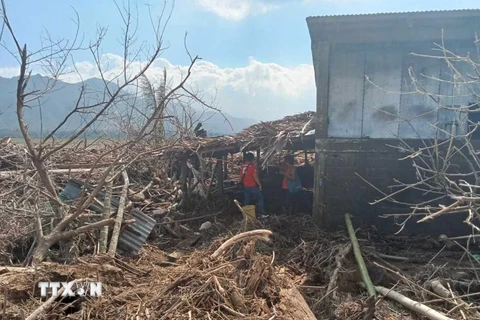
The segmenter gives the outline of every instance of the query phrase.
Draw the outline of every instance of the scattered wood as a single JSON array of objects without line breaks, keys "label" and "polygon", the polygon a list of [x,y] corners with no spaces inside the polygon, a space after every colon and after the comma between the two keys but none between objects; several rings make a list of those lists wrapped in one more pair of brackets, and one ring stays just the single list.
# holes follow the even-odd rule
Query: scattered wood
[{"label": "scattered wood", "polygon": [[[46,301],[31,314],[24,320],[34,320],[44,315],[49,308],[55,301],[57,298],[56,296],[52,296]],[[64,288],[63,287],[58,290],[58,294],[59,296],[64,292]]]},{"label": "scattered wood", "polygon": [[[157,220],[158,233],[149,238],[151,244],[142,248],[138,255],[127,258],[118,256],[114,259],[107,256],[83,256],[83,261],[65,266],[55,264],[40,264],[37,268],[0,268],[1,287],[6,283],[19,285],[8,292],[7,318],[17,312],[14,308],[26,309],[27,315],[36,309],[41,303],[31,285],[42,277],[54,281],[57,276],[78,275],[84,272],[96,274],[99,280],[106,284],[105,299],[108,299],[109,305],[95,305],[95,299],[83,301],[82,310],[104,313],[102,319],[121,317],[147,317],[147,313],[151,313],[150,318],[181,318],[187,315],[190,319],[251,318],[262,312],[266,319],[308,319],[314,312],[320,319],[328,316],[323,310],[333,311],[360,308],[356,316],[341,316],[338,319],[368,319],[374,310],[378,319],[394,319],[395,311],[389,314],[390,318],[382,313],[386,304],[378,303],[376,310],[372,306],[376,301],[370,297],[367,299],[356,294],[359,292],[348,292],[345,280],[350,281],[350,274],[342,271],[342,268],[350,267],[355,255],[348,252],[352,251],[354,242],[345,233],[325,233],[316,229],[305,217],[278,217],[264,222],[267,226],[264,229],[271,234],[250,238],[226,238],[221,246],[216,244],[209,247],[207,241],[236,233],[241,217],[234,210],[230,216],[230,207],[218,207],[210,203],[201,208],[194,202],[197,198],[187,190],[186,194],[191,196],[189,206],[183,212],[176,206],[181,198],[175,194],[181,185],[175,178],[171,180],[163,176],[163,167],[153,176],[157,177],[152,186],[151,175],[143,175],[145,172],[141,165],[138,170],[129,166],[132,184],[123,183],[115,188],[113,192],[123,193],[124,188],[128,188],[124,212],[134,207]],[[452,280],[439,279],[433,293],[422,290],[408,282],[406,286],[401,282],[395,288],[397,292],[408,292],[409,297],[423,303],[430,295],[436,300],[430,300],[428,306],[443,310],[447,317],[462,319],[461,314],[464,311],[467,319],[476,319],[474,315],[475,303],[478,293],[473,292],[479,283],[473,279],[476,268],[462,269],[468,261],[463,261],[458,269],[468,270],[459,276],[449,273],[453,269],[450,265],[445,270],[438,270],[436,277],[452,275]],[[408,262],[413,265],[417,260],[416,243],[409,238],[392,237],[388,243],[383,242],[387,237],[382,237],[382,243],[368,243],[376,239],[357,239],[359,249],[371,259],[410,278],[412,282],[424,281],[424,277],[412,275],[409,268],[402,271],[404,264],[395,265],[395,262]],[[57,158],[46,164],[52,169],[80,169],[81,174],[68,176],[68,179],[90,179],[88,183],[96,187],[99,177],[90,178],[90,175],[101,174],[103,170],[96,170],[103,165],[57,164]],[[215,222],[214,227],[202,233],[202,247],[183,253],[180,247],[191,249],[201,238],[195,234],[203,220],[188,225],[188,222],[214,217],[225,212],[225,218]],[[268,240],[272,233],[266,229],[281,230],[275,240],[274,253],[268,256],[261,245],[262,254],[255,252],[255,240]],[[55,302],[37,318],[62,317],[69,304],[56,305]],[[313,269],[307,280],[295,277],[294,281],[313,281],[298,290],[293,284],[290,271],[302,273],[307,268]],[[87,240],[80,244],[82,252],[92,252],[98,232],[85,234]],[[101,214],[94,214],[86,209],[75,221],[84,224],[103,218]],[[381,250],[383,244],[397,251],[399,256],[386,255],[376,251],[370,253],[367,248]],[[17,179],[12,179],[12,187],[0,191],[0,194],[23,194],[24,190],[16,188]],[[153,278],[162,288],[171,288],[168,292],[147,292]],[[35,171],[21,170],[23,180],[35,177]],[[63,175],[55,175],[55,186],[61,187],[66,180]],[[23,168],[4,160],[1,154],[2,168]],[[48,220],[55,215],[42,212],[42,221],[49,230]],[[246,223],[248,219],[239,201],[234,202],[242,214]],[[368,270],[375,284],[380,282],[375,276],[377,268]],[[135,294],[142,298],[130,300],[122,294]],[[128,195],[145,194],[130,202]],[[53,250],[48,259],[59,262]],[[457,257],[455,251],[448,252],[448,259]],[[231,225],[222,226],[223,220],[230,224],[235,219],[233,232]],[[191,174],[186,183],[192,191]],[[397,304],[390,304],[391,309],[404,308]],[[276,143],[288,136],[283,132]],[[133,220],[123,221],[122,226],[133,223]],[[102,194],[94,198],[106,202]],[[168,255],[166,253],[174,248],[178,250]],[[413,248],[413,253],[400,245]],[[303,299],[301,291],[304,290],[307,295]],[[69,272],[60,272],[64,266]],[[231,163],[237,162],[234,155]],[[108,263],[113,263],[116,267],[111,267]],[[352,278],[358,276],[356,270]],[[423,272],[433,265],[426,266]],[[101,161],[107,163],[108,157]],[[158,266],[170,267],[168,270]],[[103,265],[107,270],[100,270]],[[383,286],[387,279],[382,279]]]},{"label": "scattered wood", "polygon": [[5,145],[10,143],[11,139],[10,137],[3,137],[5,138],[1,138],[0,141],[0,145]]},{"label": "scattered wood", "polygon": [[11,272],[16,273],[31,273],[35,271],[33,268],[25,267],[0,267],[0,274],[9,273]]},{"label": "scattered wood", "polygon": [[119,237],[124,214],[126,199],[127,201],[128,194],[129,178],[126,170],[122,170],[122,175],[124,182],[118,208],[114,226],[111,239],[110,241],[109,250],[108,250],[110,255],[115,255],[117,248],[118,241]]},{"label": "scattered wood", "polygon": [[177,247],[180,248],[186,248],[193,247],[199,242],[202,237],[200,234],[195,234],[177,244]]},{"label": "scattered wood", "polygon": [[379,286],[374,287],[377,292],[399,303],[404,306],[410,310],[414,311],[421,315],[426,317],[432,320],[456,320],[449,317],[427,306],[416,301],[412,300],[397,292],[391,289],[389,289]]},{"label": "scattered wood", "polygon": [[[168,225],[166,223],[163,227],[163,229],[169,233],[169,234],[175,238],[181,239],[182,237],[178,232],[173,229]],[[174,221],[170,221],[170,223],[168,224],[174,223]]]},{"label": "scattered wood", "polygon": [[168,261],[173,262],[175,262],[184,255],[182,252],[178,251],[175,251],[167,255],[167,257]]},{"label": "scattered wood", "polygon": [[273,233],[269,230],[254,230],[239,234],[231,238],[222,244],[211,256],[212,259],[216,259],[220,257],[225,251],[238,242],[248,240],[252,241],[255,240],[259,240],[270,241],[270,237]]},{"label": "scattered wood", "polygon": [[333,273],[332,274],[329,284],[327,288],[327,292],[331,292],[334,299],[335,297],[336,299],[336,284],[338,279],[338,275],[342,266],[342,262],[345,258],[345,256],[349,254],[352,249],[352,245],[353,244],[349,243],[341,249],[338,253],[335,258],[336,263],[336,267]]},{"label": "scattered wood", "polygon": [[[84,163],[78,164],[72,163],[68,163],[66,164],[55,164],[55,169],[63,169],[67,170],[74,169],[91,169],[95,168],[95,169],[108,167],[112,165],[112,163]],[[117,165],[123,165],[128,164],[125,162],[118,162]]]},{"label": "scattered wood", "polygon": [[236,288],[232,288],[232,289],[229,296],[232,303],[235,308],[235,309],[240,310],[241,313],[246,314],[248,311],[245,302],[244,297],[240,294]]},{"label": "scattered wood", "polygon": [[444,298],[450,298],[451,296],[451,294],[449,290],[443,286],[443,285],[439,280],[435,280],[430,282],[429,287],[431,287],[431,290],[437,294],[438,295]]},{"label": "scattered wood", "polygon": [[174,223],[188,222],[191,221],[199,220],[212,217],[219,215],[223,213],[223,211],[220,211],[212,214],[204,215],[196,217],[187,218],[183,219],[173,220],[173,219],[169,221],[159,223],[156,225],[166,225]]},{"label": "scattered wood", "polygon": [[[112,198],[113,178],[114,177],[110,176],[105,183],[105,196],[103,208],[103,219],[109,219],[111,215],[111,210],[112,204],[111,202]],[[102,254],[106,253],[107,251],[108,240],[109,226],[105,226],[100,230],[99,249],[99,253]]]},{"label": "scattered wood", "polygon": [[284,313],[282,319],[289,320],[300,320],[298,319],[307,320],[315,320],[317,319],[306,302],[304,298],[300,292],[292,285],[287,289],[282,289],[280,292],[280,303],[279,307]]},{"label": "scattered wood", "polygon": [[[383,258],[381,257],[386,255],[381,255],[376,252],[370,251],[365,252],[372,258],[380,262],[387,267],[401,274],[402,272],[403,271],[399,268],[383,259]],[[401,261],[403,261],[402,259]]]},{"label": "scattered wood", "polygon": [[133,192],[129,195],[132,196],[133,196],[137,194],[142,194],[144,199],[144,193],[150,189],[153,185],[153,181],[150,181],[143,189],[137,192]]},{"label": "scattered wood", "polygon": [[[215,179],[216,177],[217,179],[217,175],[213,174],[212,173],[212,180],[211,178],[210,183],[207,190],[207,196],[210,196],[212,192]],[[213,173],[217,172],[218,170],[219,162],[217,161],[213,170]]]},{"label": "scattered wood", "polygon": [[397,256],[388,255],[376,252],[373,254],[380,258],[388,260],[398,261],[403,262],[410,260],[410,258]]},{"label": "scattered wood", "polygon": [[114,257],[115,264],[120,268],[124,270],[132,273],[138,276],[141,276],[145,274],[146,273],[139,270],[136,268],[134,268],[128,264],[116,257]]}]

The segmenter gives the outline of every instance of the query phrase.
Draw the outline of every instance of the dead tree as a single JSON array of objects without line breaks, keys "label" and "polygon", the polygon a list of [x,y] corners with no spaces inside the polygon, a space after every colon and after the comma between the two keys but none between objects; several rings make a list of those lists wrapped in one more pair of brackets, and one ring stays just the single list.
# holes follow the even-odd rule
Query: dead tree
[{"label": "dead tree", "polygon": [[[164,50],[162,31],[170,18],[161,16],[152,33],[154,42],[146,59],[140,63],[141,67],[135,69],[135,62],[140,62],[140,53],[145,51],[143,46],[135,49],[136,29],[132,24],[135,20],[129,5],[117,8],[124,24],[123,67],[117,74],[107,76],[101,61],[101,52],[102,42],[106,35],[106,29],[100,29],[97,40],[84,47],[78,39],[79,30],[71,40],[51,41],[39,49],[33,51],[17,37],[14,31],[14,27],[10,22],[5,2],[1,0],[2,9],[1,16],[6,32],[11,38],[15,46],[11,51],[19,61],[19,76],[16,94],[16,109],[19,127],[25,142],[27,152],[38,179],[36,183],[26,186],[49,200],[54,210],[54,218],[48,231],[44,227],[44,217],[39,211],[35,211],[36,246],[33,252],[33,263],[37,264],[43,261],[51,246],[59,242],[64,242],[78,235],[115,224],[115,219],[107,217],[86,225],[78,224],[79,220],[94,201],[108,179],[113,179],[121,174],[134,161],[150,150],[132,155],[128,150],[153,133],[152,128],[164,118],[164,107],[166,102],[178,96],[186,96],[193,100],[202,101],[184,86],[190,77],[193,65],[201,58],[190,56],[190,65],[186,73],[179,82],[163,92],[152,110],[135,134],[101,152],[96,159],[97,164],[108,155],[113,158],[110,165],[103,169],[93,191],[89,192],[84,188],[78,200],[72,205],[63,203],[57,193],[58,189],[51,174],[46,166],[55,156],[68,148],[87,132],[96,127],[99,122],[108,118],[108,114],[120,103],[137,100],[131,98],[133,88],[138,88],[139,81],[144,77],[146,72]],[[87,87],[83,86],[71,111],[47,136],[36,143],[32,137],[24,117],[25,107],[33,102],[37,102],[48,93],[55,89],[55,84],[66,73],[70,71],[69,60],[80,50],[90,50],[104,86],[104,91],[100,94],[101,100],[94,103],[85,103]],[[57,141],[55,136],[73,116],[81,113],[90,115],[84,124],[65,140]],[[49,80],[41,90],[31,90],[28,86],[31,80],[32,68],[34,64],[41,64],[48,73]],[[157,147],[157,151],[169,147],[168,143]],[[131,108],[135,108],[135,103],[126,104]],[[102,250],[107,247],[103,241]],[[89,174],[90,178],[94,172],[95,168]],[[77,27],[79,19],[77,15]]]}]

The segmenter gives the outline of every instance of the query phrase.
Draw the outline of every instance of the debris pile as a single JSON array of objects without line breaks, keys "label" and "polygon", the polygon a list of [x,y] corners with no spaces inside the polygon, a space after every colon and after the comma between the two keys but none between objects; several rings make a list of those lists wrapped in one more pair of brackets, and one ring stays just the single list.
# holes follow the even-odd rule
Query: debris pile
[{"label": "debris pile", "polygon": [[228,152],[232,154],[244,151],[262,149],[263,153],[262,158],[262,165],[265,167],[273,160],[275,155],[283,150],[287,145],[291,144],[295,141],[302,141],[306,136],[313,137],[315,126],[315,112],[309,111],[274,121],[263,122],[250,126],[234,136],[206,137],[200,136],[193,138],[184,139],[164,153],[167,158],[178,157],[185,154],[211,154],[217,152]]},{"label": "debris pile", "polygon": [[[317,228],[309,215],[272,215],[266,220],[249,223],[229,197],[203,197],[200,193],[195,197],[195,187],[203,183],[208,190],[209,180],[199,180],[187,188],[169,172],[173,163],[158,161],[166,150],[158,150],[143,154],[145,146],[135,146],[118,163],[128,162],[128,189],[119,243],[135,244],[135,250],[108,255],[98,253],[99,230],[92,230],[70,240],[71,258],[63,261],[56,253],[62,246],[52,247],[46,261],[34,267],[28,266],[28,258],[35,244],[33,218],[37,212],[42,215],[42,223],[48,228],[53,217],[52,199],[35,188],[36,174],[23,147],[5,141],[0,146],[0,266],[0,289],[4,298],[0,305],[0,313],[7,319],[158,319],[416,319],[422,316],[432,319],[480,319],[477,304],[480,293],[480,279],[477,275],[479,259],[471,239],[456,239],[383,235],[374,229],[355,230],[355,221],[345,220],[350,232],[327,232]],[[73,207],[77,196],[84,187],[87,193],[94,189],[105,167],[119,156],[113,152],[103,156],[101,150],[79,146],[57,154],[46,164],[62,195],[74,202],[68,204]],[[85,281],[102,282],[102,297],[83,296],[61,297],[50,299],[40,297],[39,281]],[[95,202],[85,210],[85,223],[90,223],[103,214],[107,193],[105,188],[97,194]],[[115,181],[112,186],[111,209],[121,208],[122,184]],[[180,207],[184,190],[191,194],[190,206]],[[232,163],[240,160],[232,157]]]}]

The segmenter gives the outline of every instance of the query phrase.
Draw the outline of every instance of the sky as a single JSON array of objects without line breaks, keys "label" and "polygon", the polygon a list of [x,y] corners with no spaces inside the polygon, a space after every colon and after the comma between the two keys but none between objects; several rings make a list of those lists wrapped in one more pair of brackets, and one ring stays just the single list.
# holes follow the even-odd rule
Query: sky
[{"label": "sky", "polygon": [[[173,85],[186,70],[190,61],[184,45],[184,34],[188,31],[187,42],[189,53],[203,58],[195,66],[188,85],[202,93],[205,100],[231,115],[259,120],[272,120],[286,115],[315,109],[315,86],[309,36],[305,18],[309,16],[368,13],[479,8],[478,0],[313,0],[176,0],[174,4],[169,0],[130,0],[130,6],[136,29],[137,46],[143,43],[153,43],[154,35],[150,16],[155,20],[165,11],[163,22],[174,5],[163,37],[166,50],[148,72],[148,77],[159,78],[164,66]],[[72,39],[76,29],[75,19],[78,12],[80,24],[80,35],[85,45],[94,40],[100,27],[106,27],[108,31],[101,44],[102,60],[113,71],[122,65],[123,48],[120,41],[125,26],[116,6],[126,6],[127,2],[108,0],[6,0],[7,13],[20,43],[26,44],[30,51],[39,50],[47,33],[54,39]],[[86,50],[75,53],[71,62],[85,80],[98,75],[91,53]],[[8,51],[0,47],[0,76],[12,77],[18,74],[18,64]],[[82,79],[77,75],[72,74],[64,76],[63,81],[76,82]],[[4,31],[2,40],[7,48],[12,48],[12,43]]]}]

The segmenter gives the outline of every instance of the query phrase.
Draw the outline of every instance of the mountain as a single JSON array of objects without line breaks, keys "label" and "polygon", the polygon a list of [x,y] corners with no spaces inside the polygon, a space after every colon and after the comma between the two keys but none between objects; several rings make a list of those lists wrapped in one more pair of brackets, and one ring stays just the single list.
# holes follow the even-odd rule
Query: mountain
[{"label": "mountain", "polygon": [[245,128],[257,123],[257,121],[251,119],[235,117],[228,114],[221,113],[210,111],[206,111],[200,119],[200,120],[207,131],[211,136],[218,135],[229,135],[234,134],[239,132]]},{"label": "mountain", "polygon": [[[46,133],[57,127],[75,106],[82,89],[82,83],[67,83],[57,80],[53,89],[39,99],[28,103],[25,109],[25,119],[33,136],[39,136],[41,132]],[[14,137],[20,136],[16,111],[16,88],[19,77],[9,78],[0,78],[0,137],[8,135]],[[255,123],[255,120],[236,117],[211,111],[202,112],[200,107],[193,106],[194,118],[202,123],[209,136],[234,134]],[[89,135],[94,135],[99,132],[105,132],[116,131],[115,118],[131,112],[131,105],[134,100],[136,108],[143,110],[146,102],[142,99],[137,99],[125,93],[113,107],[107,116],[111,122],[105,120],[97,122],[93,128],[89,131]],[[85,81],[84,94],[81,104],[94,104],[102,101],[105,90],[105,86],[102,80],[93,78]],[[83,124],[94,116],[94,111],[100,109],[98,107],[81,114],[76,114],[69,119],[58,133],[60,135],[67,135],[76,130]],[[29,81],[28,90],[44,89],[48,84],[53,83],[52,79],[38,75],[33,75]],[[109,84],[110,90],[115,90],[116,84]],[[138,112],[135,116],[141,118]],[[224,119],[227,118],[230,124]]]}]

